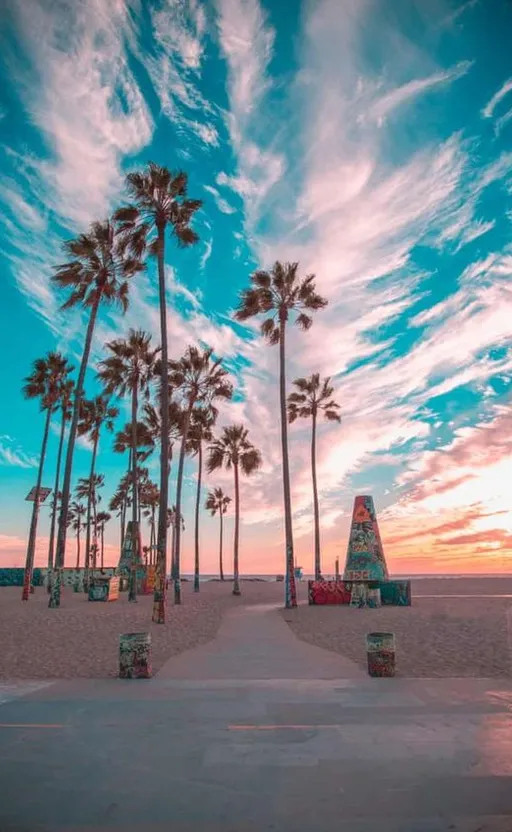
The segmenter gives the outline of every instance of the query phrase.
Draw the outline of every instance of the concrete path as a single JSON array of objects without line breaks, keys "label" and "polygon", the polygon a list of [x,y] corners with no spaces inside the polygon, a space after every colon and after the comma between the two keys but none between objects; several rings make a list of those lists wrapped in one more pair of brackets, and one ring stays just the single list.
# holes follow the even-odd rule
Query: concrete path
[{"label": "concrete path", "polygon": [[391,832],[512,832],[512,680],[449,680],[369,679],[350,662],[297,641],[275,610],[267,607],[239,609],[227,618],[214,642],[170,660],[153,680],[76,680],[28,690],[0,706],[0,832],[110,831],[177,832]]},{"label": "concrete path", "polygon": [[362,678],[365,674],[355,663],[336,654],[300,641],[286,624],[275,604],[262,604],[234,609],[225,617],[215,640],[195,649],[170,659],[157,674],[159,678],[188,679],[308,679]]}]

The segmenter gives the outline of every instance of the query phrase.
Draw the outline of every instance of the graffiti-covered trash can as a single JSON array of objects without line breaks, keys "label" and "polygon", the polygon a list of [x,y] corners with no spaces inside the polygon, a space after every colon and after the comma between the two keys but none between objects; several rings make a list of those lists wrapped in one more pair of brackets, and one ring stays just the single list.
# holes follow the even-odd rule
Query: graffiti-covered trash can
[{"label": "graffiti-covered trash can", "polygon": [[119,674],[120,678],[151,678],[151,637],[150,633],[128,633],[120,635]]},{"label": "graffiti-covered trash can", "polygon": [[395,639],[393,633],[377,632],[367,634],[366,640],[368,667],[368,672],[371,677],[393,677],[395,674]]}]

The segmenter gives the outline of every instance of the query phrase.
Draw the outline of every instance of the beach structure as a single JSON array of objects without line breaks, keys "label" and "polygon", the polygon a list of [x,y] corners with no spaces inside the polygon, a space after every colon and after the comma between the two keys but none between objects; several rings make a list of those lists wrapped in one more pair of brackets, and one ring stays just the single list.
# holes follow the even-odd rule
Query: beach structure
[{"label": "beach structure", "polygon": [[411,602],[410,581],[401,580],[397,581],[390,580],[376,514],[373,498],[369,495],[359,495],[355,497],[343,580],[327,581],[308,581],[308,595],[310,604],[349,604],[354,607],[378,607],[382,605],[410,606]]}]

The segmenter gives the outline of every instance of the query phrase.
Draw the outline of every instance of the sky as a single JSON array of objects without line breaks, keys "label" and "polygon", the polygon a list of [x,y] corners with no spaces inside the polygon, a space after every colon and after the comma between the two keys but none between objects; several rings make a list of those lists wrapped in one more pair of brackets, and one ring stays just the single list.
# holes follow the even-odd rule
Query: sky
[{"label": "sky", "polygon": [[[299,261],[301,274],[313,273],[329,306],[316,314],[311,331],[289,330],[287,381],[316,372],[331,377],[342,421],[319,426],[318,452],[323,572],[334,572],[334,558],[344,561],[354,495],[373,494],[390,571],[399,574],[511,571],[512,388],[512,62],[509,39],[512,23],[511,0],[303,0],[291,4],[274,0],[88,0],[4,0],[0,14],[0,254],[4,300],[0,305],[3,406],[0,410],[0,566],[23,565],[31,506],[23,499],[35,482],[44,420],[35,402],[22,399],[21,387],[34,359],[58,348],[78,367],[86,323],[82,312],[63,313],[49,277],[62,258],[61,244],[124,203],[124,175],[150,160],[189,173],[189,196],[204,200],[194,224],[201,242],[186,251],[167,245],[169,353],[178,358],[189,343],[212,347],[230,372],[236,393],[233,402],[222,406],[218,426],[243,421],[263,457],[263,468],[242,484],[241,571],[249,573],[284,572],[284,540],[276,349],[263,343],[255,326],[235,324],[232,314],[252,272],[277,260]],[[106,342],[140,326],[159,341],[155,268],[153,262],[132,286],[128,313],[101,312],[85,392],[97,393],[95,371]],[[313,563],[310,422],[303,419],[289,427],[296,562],[309,572]],[[193,512],[197,465],[187,461],[184,500],[183,572],[193,569]],[[104,508],[128,462],[113,452],[111,435],[100,442],[99,471],[105,475]],[[201,531],[203,572],[216,571],[218,519],[203,515]],[[46,564],[50,511],[42,507],[35,565]],[[53,422],[43,484],[53,486],[59,425]],[[91,449],[80,439],[74,463],[74,479],[88,474]],[[118,529],[114,518],[107,527],[107,561],[117,561]],[[232,474],[224,471],[206,478],[205,490],[219,484],[232,496]],[[227,514],[226,560],[230,560],[233,518]],[[158,480],[158,459],[150,461],[150,475]],[[121,403],[120,427],[127,419],[126,403]]]}]

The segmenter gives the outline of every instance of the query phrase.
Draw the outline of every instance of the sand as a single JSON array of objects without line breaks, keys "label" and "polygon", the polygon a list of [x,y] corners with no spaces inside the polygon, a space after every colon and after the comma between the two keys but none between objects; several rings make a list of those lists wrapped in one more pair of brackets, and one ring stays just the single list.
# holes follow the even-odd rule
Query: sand
[{"label": "sand", "polygon": [[[413,603],[412,607],[384,607],[380,609],[355,609],[343,606],[303,606],[283,614],[295,634],[307,642],[341,654],[366,668],[366,633],[374,631],[394,632],[395,636],[397,677],[470,677],[491,678],[506,677],[512,675],[512,579],[470,579],[423,579],[412,582]],[[458,597],[464,595],[476,595],[477,597]],[[500,597],[484,597],[499,594]]]},{"label": "sand", "polygon": [[[202,583],[200,594],[194,594],[191,583],[183,583],[183,605],[175,608],[169,595],[167,624],[151,624],[152,598],[140,597],[137,605],[129,604],[125,592],[116,603],[89,603],[83,595],[65,589],[60,610],[48,610],[46,591],[40,587],[27,603],[20,602],[21,587],[0,588],[0,679],[103,678],[117,676],[119,634],[127,632],[150,632],[152,637],[152,664],[154,673],[172,656],[214,638],[225,612],[240,604],[271,603],[282,606],[284,591],[283,583],[242,582],[243,595],[238,599],[231,594],[231,583]],[[366,667],[365,637],[367,632],[383,630],[395,632],[397,653],[397,675],[407,677],[504,677],[512,675],[512,579],[433,579],[413,581],[413,606],[409,608],[382,608],[378,610],[307,606],[307,582],[298,583],[299,609],[282,611],[284,618],[297,636],[307,642],[341,654]],[[476,595],[473,599],[455,596]]]},{"label": "sand", "polygon": [[150,632],[152,641],[152,666],[154,674],[171,656],[215,638],[224,611],[241,604],[274,601],[279,602],[283,597],[283,584],[243,583],[241,597],[232,596],[232,584],[212,582],[201,585],[201,593],[195,594],[191,583],[182,583],[183,604],[178,607],[174,606],[169,592],[166,625],[159,625],[151,623],[152,601],[151,596],[140,596],[136,605],[127,602],[127,593],[122,593],[119,600],[114,602],[88,602],[85,595],[64,588],[60,609],[49,609],[47,591],[39,586],[28,602],[21,602],[21,587],[0,587],[0,679],[102,678],[116,676],[118,671],[119,634],[131,632]]}]

